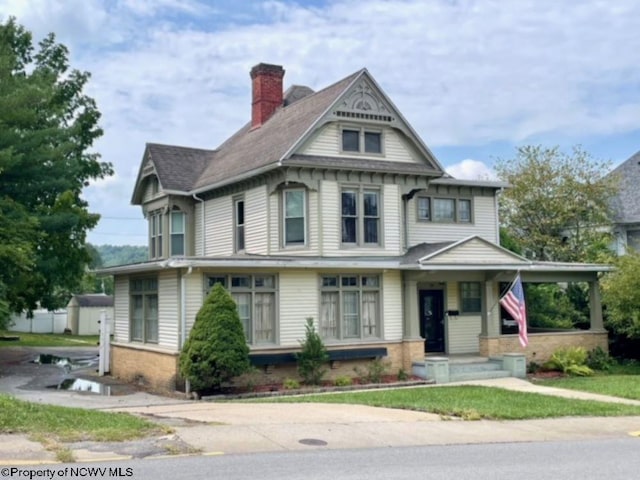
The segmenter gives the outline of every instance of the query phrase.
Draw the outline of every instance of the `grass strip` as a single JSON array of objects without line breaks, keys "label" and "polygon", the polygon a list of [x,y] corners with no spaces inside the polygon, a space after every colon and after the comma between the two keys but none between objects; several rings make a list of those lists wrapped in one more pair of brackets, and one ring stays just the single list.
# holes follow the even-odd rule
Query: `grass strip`
[{"label": "grass strip", "polygon": [[252,400],[252,402],[321,403],[361,404],[371,406],[414,410],[467,419],[481,419],[512,420],[574,416],[640,416],[640,406],[562,398],[538,394],[513,391],[498,388],[479,386],[457,386],[455,387],[425,387],[390,390],[354,392]]},{"label": "grass strip", "polygon": [[96,346],[100,340],[98,335],[79,336],[75,335],[26,333],[20,332],[6,332],[0,332],[0,337],[18,337],[20,340],[4,341],[0,338],[0,348],[5,347],[27,346],[31,347],[79,347]]},{"label": "grass strip", "polygon": [[536,383],[545,386],[570,389],[630,399],[636,400],[640,400],[640,376],[628,375],[597,375],[590,377],[569,377],[537,380]]},{"label": "grass strip", "polygon": [[120,441],[168,432],[167,428],[126,413],[115,413],[40,404],[22,401],[7,395],[0,395],[0,433],[23,433],[35,436],[49,436],[54,438],[58,441],[67,442],[88,440],[103,441]]}]

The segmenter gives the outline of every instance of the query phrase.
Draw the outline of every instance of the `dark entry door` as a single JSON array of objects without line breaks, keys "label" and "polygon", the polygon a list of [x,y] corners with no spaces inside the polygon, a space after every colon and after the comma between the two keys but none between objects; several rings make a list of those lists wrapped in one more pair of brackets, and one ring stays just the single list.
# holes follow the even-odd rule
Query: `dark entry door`
[{"label": "dark entry door", "polygon": [[442,290],[420,290],[419,294],[420,310],[420,334],[425,340],[425,352],[433,353],[436,352],[445,352],[445,341],[444,336],[445,332],[444,323],[444,294]]}]

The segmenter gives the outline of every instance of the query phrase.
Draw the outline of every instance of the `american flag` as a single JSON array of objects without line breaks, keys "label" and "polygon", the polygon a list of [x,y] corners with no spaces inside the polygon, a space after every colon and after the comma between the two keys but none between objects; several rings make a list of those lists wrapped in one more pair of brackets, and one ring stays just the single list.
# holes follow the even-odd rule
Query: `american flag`
[{"label": "american flag", "polygon": [[528,343],[526,317],[526,309],[522,284],[519,273],[507,293],[500,299],[500,303],[511,315],[518,325],[519,333],[519,340],[522,347],[526,347]]}]

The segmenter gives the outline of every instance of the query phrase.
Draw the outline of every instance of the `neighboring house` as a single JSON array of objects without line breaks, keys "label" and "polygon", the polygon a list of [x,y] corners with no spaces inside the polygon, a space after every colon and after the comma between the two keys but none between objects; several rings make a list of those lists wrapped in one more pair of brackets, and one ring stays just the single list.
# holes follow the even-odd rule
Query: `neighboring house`
[{"label": "neighboring house", "polygon": [[101,316],[103,312],[111,319],[113,319],[114,307],[114,300],[113,296],[104,294],[83,294],[81,295],[73,295],[67,306],[67,325],[66,329],[73,335],[98,335],[100,332],[100,326]]},{"label": "neighboring house", "polygon": [[626,253],[628,247],[640,253],[640,151],[632,156],[612,171],[610,175],[616,175],[618,184],[618,192],[613,202],[615,251],[620,255]]},{"label": "neighboring house", "polygon": [[396,373],[400,367],[410,373],[413,363],[424,361],[425,354],[494,356],[520,350],[516,334],[506,334],[498,301],[501,288],[520,270],[523,282],[589,281],[591,296],[591,331],[531,334],[526,354],[529,359],[544,360],[561,344],[608,347],[603,327],[597,276],[606,266],[532,262],[499,247],[497,196],[505,183],[452,179],[365,68],[319,91],[295,85],[283,93],[283,68],[261,63],[251,70],[252,90],[251,120],[215,150],[147,144],[131,202],[141,206],[149,225],[150,261],[103,270],[115,276],[115,327],[112,345],[112,374],[126,378],[144,379],[155,387],[172,388],[179,384],[178,355],[205,297],[214,283],[221,282],[236,300],[254,363],[272,375],[295,376],[294,353],[304,337],[306,317],[313,317],[333,360],[331,375],[352,374],[354,364],[382,355]]}]

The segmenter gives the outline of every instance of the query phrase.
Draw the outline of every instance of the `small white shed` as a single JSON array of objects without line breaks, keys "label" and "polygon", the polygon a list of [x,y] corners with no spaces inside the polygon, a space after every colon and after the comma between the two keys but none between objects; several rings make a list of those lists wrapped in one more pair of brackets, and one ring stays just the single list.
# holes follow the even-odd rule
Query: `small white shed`
[{"label": "small white shed", "polygon": [[103,309],[108,317],[113,318],[113,310],[114,301],[113,296],[102,294],[84,294],[73,296],[67,306],[67,328],[73,335],[98,335],[100,331],[100,315]]}]

